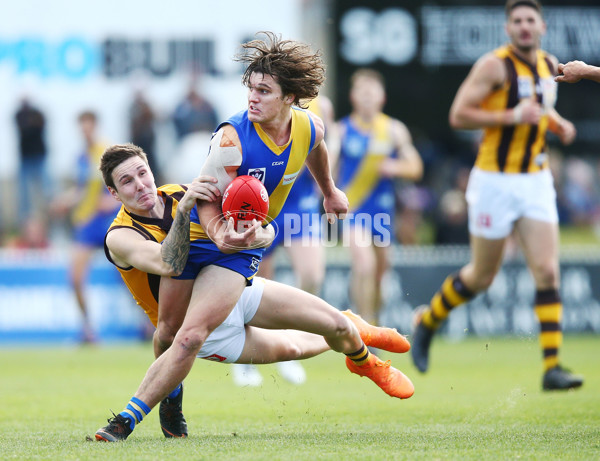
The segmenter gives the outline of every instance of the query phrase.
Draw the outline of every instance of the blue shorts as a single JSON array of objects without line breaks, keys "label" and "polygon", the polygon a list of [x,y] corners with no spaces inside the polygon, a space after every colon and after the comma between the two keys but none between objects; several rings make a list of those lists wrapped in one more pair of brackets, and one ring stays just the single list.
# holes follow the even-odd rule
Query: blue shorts
[{"label": "blue shorts", "polygon": [[195,279],[201,270],[207,266],[212,265],[226,268],[238,273],[245,277],[247,281],[247,285],[252,285],[252,280],[258,269],[264,249],[259,249],[243,251],[230,254],[226,254],[220,251],[212,241],[203,239],[199,239],[191,242],[189,256],[185,267],[181,275],[172,278],[180,280],[191,280]]},{"label": "blue shorts", "polygon": [[109,212],[98,213],[93,216],[92,219],[83,224],[74,226],[74,241],[85,246],[98,247],[103,247],[106,233],[116,216],[119,209],[117,208],[115,211]]}]

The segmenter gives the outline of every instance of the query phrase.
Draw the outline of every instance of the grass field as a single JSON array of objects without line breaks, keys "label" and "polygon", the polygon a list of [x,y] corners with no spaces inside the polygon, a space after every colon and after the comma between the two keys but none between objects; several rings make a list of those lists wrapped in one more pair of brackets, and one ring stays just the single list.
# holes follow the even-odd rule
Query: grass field
[{"label": "grass field", "polygon": [[564,362],[587,378],[583,388],[574,392],[542,393],[539,351],[536,338],[504,339],[470,339],[461,343],[434,342],[431,372],[424,376],[418,374],[407,356],[391,354],[384,356],[413,378],[417,393],[404,402],[387,396],[368,380],[348,373],[341,357],[332,352],[304,362],[309,380],[298,388],[280,379],[273,366],[263,366],[264,385],[259,388],[236,388],[232,383],[229,366],[199,360],[187,379],[184,406],[191,436],[184,440],[165,440],[160,430],[155,409],[124,443],[110,444],[85,441],[110,417],[109,409],[119,412],[134,392],[151,360],[151,344],[131,344],[75,348],[42,347],[0,350],[0,458],[5,459],[108,459],[113,460],[178,459],[327,460],[442,459],[600,459],[600,336],[567,336],[562,354]]}]

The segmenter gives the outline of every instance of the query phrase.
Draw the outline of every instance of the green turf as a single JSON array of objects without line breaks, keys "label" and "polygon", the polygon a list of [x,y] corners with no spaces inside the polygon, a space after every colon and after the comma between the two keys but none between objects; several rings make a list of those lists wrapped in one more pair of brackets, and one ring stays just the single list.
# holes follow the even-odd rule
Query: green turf
[{"label": "green turf", "polygon": [[329,460],[440,459],[600,459],[600,336],[566,336],[563,352],[563,362],[586,377],[584,388],[574,392],[545,393],[540,390],[540,353],[535,338],[505,339],[472,339],[456,344],[440,340],[433,344],[432,370],[425,377],[417,373],[407,356],[386,355],[413,379],[417,393],[405,402],[388,397],[368,380],[350,374],[337,354],[330,352],[304,363],[309,377],[304,386],[295,387],[281,380],[273,366],[263,366],[264,385],[260,388],[236,388],[232,383],[229,366],[199,361],[186,381],[185,410],[191,436],[185,440],[165,440],[160,430],[157,411],[153,411],[124,444],[86,442],[86,435],[92,435],[110,416],[109,409],[119,412],[134,392],[151,360],[150,344],[70,348],[0,349],[0,456],[4,459],[94,459],[127,460],[158,459],[207,459]]}]

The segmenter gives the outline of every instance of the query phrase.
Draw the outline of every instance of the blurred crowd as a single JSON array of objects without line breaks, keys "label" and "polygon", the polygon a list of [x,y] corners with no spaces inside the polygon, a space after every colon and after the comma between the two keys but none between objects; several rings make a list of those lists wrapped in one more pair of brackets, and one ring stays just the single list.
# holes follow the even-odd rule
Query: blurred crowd
[{"label": "blurred crowd", "polygon": [[[19,159],[15,213],[0,213],[0,246],[6,248],[47,248],[56,244],[54,235],[64,235],[72,226],[78,198],[88,178],[77,177],[74,184],[63,184],[64,179],[51,177],[47,168],[48,150],[46,140],[47,121],[43,109],[37,106],[36,101],[24,97],[14,116],[14,128],[18,133]],[[423,179],[415,184],[396,180],[396,202],[397,210],[395,228],[397,242],[405,245],[426,244],[468,244],[469,239],[465,193],[469,173],[475,158],[476,132],[470,149],[468,141],[463,151],[457,153],[455,145],[451,150],[437,141],[416,134],[414,144],[423,159],[425,170]],[[195,84],[191,84],[180,102],[174,105],[172,114],[157,114],[143,91],[137,90],[132,94],[129,109],[129,141],[142,147],[147,154],[158,184],[186,181],[181,174],[175,174],[168,166],[179,162],[181,171],[196,173],[185,167],[187,158],[204,156],[209,136],[218,123],[217,111]],[[600,230],[600,161],[590,156],[565,156],[556,148],[551,148],[550,155],[557,193],[557,199],[561,225]],[[80,119],[83,114],[73,114],[73,131],[77,131],[78,120],[82,148],[78,162],[90,155],[91,146],[103,138],[96,130],[101,124],[92,108],[85,112],[94,119],[93,133],[87,133]],[[174,163],[172,152],[160,152],[158,138],[158,125],[168,123],[175,138],[177,157]],[[64,192],[70,188],[75,191],[67,204]],[[421,133],[416,127],[408,127],[415,133]]]},{"label": "blurred crowd", "polygon": [[[41,249],[51,247],[74,230],[89,192],[90,184],[102,180],[96,166],[102,152],[111,143],[105,140],[101,132],[102,121],[92,107],[73,116],[73,133],[80,138],[81,149],[71,172],[60,178],[51,175],[48,165],[47,122],[45,112],[30,96],[24,96],[14,116],[14,128],[17,132],[19,167],[15,185],[13,211],[5,208],[0,215],[0,248]],[[166,158],[173,154],[158,151],[160,126],[168,125],[178,153],[182,153],[186,144],[198,134],[202,134],[201,140],[205,141],[217,124],[217,113],[211,102],[204,98],[197,88],[198,84],[194,80],[180,102],[175,105],[171,114],[158,114],[142,90],[133,91],[128,111],[129,130],[128,141],[140,146],[148,155],[148,159],[158,184],[184,181],[181,174],[182,168],[169,168],[173,163]],[[187,148],[197,150],[200,145],[197,140]],[[103,207],[97,202],[90,207]],[[113,208],[118,204],[113,200]]]}]

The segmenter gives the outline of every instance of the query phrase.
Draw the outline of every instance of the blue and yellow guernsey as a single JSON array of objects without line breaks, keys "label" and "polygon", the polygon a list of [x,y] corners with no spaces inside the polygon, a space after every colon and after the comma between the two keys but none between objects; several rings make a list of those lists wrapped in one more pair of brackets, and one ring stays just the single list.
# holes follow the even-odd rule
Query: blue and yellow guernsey
[{"label": "blue and yellow guernsey", "polygon": [[[311,216],[308,222],[314,225],[306,231],[318,232],[319,228],[315,223],[318,221],[320,210],[319,190],[315,181],[308,168],[304,165],[293,186],[282,209],[279,214],[273,221],[276,233],[275,239],[270,247],[266,248],[264,255],[265,258],[270,254],[283,242],[285,235],[284,228],[286,223],[285,214],[300,216],[306,214]],[[308,110],[321,118],[321,113],[317,97],[308,104]],[[306,229],[299,233],[295,233],[290,236],[293,238],[302,238]]]},{"label": "blue and yellow guernsey", "polygon": [[[314,147],[315,141],[315,129],[313,121],[305,110],[298,108],[292,108],[291,134],[288,141],[284,146],[277,146],[262,129],[259,124],[250,122],[246,111],[240,112],[218,126],[217,130],[228,124],[234,127],[239,137],[242,150],[242,162],[237,171],[239,175],[249,175],[258,178],[264,185],[269,195],[269,210],[264,225],[276,218],[282,208],[295,181],[304,165],[307,156]],[[199,223],[198,214],[193,211],[191,215],[192,222]]]},{"label": "blue and yellow guernsey", "polygon": [[[311,202],[311,204],[317,201],[317,209],[318,207],[318,188],[311,173],[305,165],[295,182],[284,208],[284,212],[299,212],[304,208],[303,203]],[[321,112],[317,97],[310,102],[308,106],[308,110],[321,118]]]},{"label": "blue and yellow guernsey", "polygon": [[298,108],[292,108],[291,134],[288,142],[282,146],[277,146],[262,129],[259,124],[250,122],[247,116],[247,111],[240,112],[222,124],[230,124],[235,128],[240,140],[242,148],[242,163],[238,170],[238,175],[248,175],[257,177],[265,186],[269,195],[269,209],[267,223],[276,217],[282,208],[295,181],[304,165],[307,155],[314,148],[315,138],[315,128],[312,120],[307,112]]},{"label": "blue and yellow guernsey", "polygon": [[393,213],[394,205],[394,185],[391,179],[382,177],[379,172],[380,165],[386,158],[398,156],[393,141],[391,128],[392,118],[380,112],[368,126],[350,115],[341,120],[342,129],[344,134],[341,144],[338,179],[339,186],[347,195],[349,202],[349,212],[354,214],[361,213],[375,214],[381,212]]},{"label": "blue and yellow guernsey", "polygon": [[[185,185],[169,184],[158,188],[157,193],[164,203],[164,212],[162,218],[151,218],[139,216],[131,213],[122,206],[106,234],[116,229],[125,228],[131,229],[137,232],[145,239],[160,243],[165,239],[170,229],[175,217],[178,204],[187,189]],[[116,265],[110,256],[105,237],[104,249],[107,259],[116,266],[123,280],[136,301],[144,311],[155,327],[157,325],[158,311],[158,296],[160,276],[147,273],[133,267],[122,268]],[[195,240],[202,234],[198,224],[192,223],[190,227],[190,240]]]},{"label": "blue and yellow guernsey", "polygon": [[118,202],[115,201],[115,211],[105,212],[98,211],[98,206],[103,194],[111,194],[104,185],[102,176],[98,168],[99,163],[106,146],[101,143],[95,143],[84,152],[78,156],[77,163],[77,182],[78,186],[82,191],[80,199],[72,214],[72,221],[75,226],[81,226],[88,223],[100,215],[113,216],[118,208]]},{"label": "blue and yellow guernsey", "polygon": [[[264,185],[269,195],[269,205],[268,218],[262,223],[267,224],[279,214],[295,181],[299,174],[309,152],[313,150],[316,136],[314,123],[307,112],[298,108],[292,108],[291,131],[288,142],[282,146],[277,146],[262,129],[259,124],[249,121],[247,111],[240,112],[221,124],[217,130],[228,124],[234,127],[238,135],[242,151],[242,162],[237,171],[238,175],[250,175],[259,179]],[[200,239],[191,243],[190,253],[186,267],[178,279],[194,279],[202,268],[208,265],[215,265],[228,268],[243,275],[250,285],[264,252],[264,248],[243,250],[230,255],[224,255],[204,232]],[[190,215],[191,222],[199,224],[198,210],[194,209]]]}]

